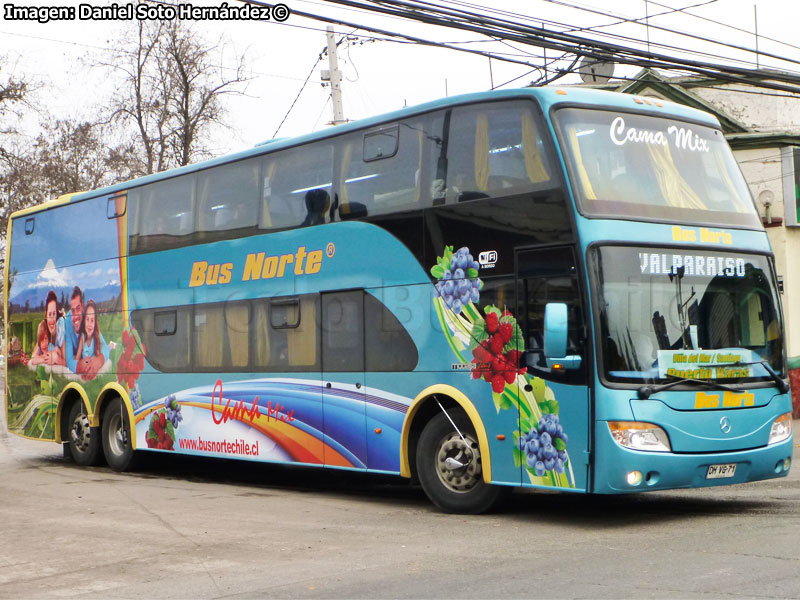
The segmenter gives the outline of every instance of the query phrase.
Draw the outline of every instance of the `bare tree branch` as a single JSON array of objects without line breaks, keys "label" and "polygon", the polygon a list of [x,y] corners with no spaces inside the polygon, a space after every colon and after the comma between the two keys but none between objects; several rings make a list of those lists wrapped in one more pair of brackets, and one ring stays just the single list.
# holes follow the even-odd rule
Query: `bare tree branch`
[{"label": "bare tree branch", "polygon": [[225,110],[221,99],[225,94],[240,93],[245,82],[244,57],[240,57],[232,75],[227,75],[221,65],[214,65],[214,53],[222,44],[208,44],[183,21],[174,21],[136,22],[136,31],[123,40],[117,52],[109,62],[99,63],[117,73],[121,80],[111,104],[110,120],[135,130],[140,156],[140,174],[148,174],[183,165],[211,156],[207,143],[215,127],[224,125]]}]

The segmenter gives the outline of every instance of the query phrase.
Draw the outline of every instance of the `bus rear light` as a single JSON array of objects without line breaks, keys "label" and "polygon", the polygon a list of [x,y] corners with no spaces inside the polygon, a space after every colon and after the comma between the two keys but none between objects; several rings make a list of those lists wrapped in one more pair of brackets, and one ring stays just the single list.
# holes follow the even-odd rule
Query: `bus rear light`
[{"label": "bus rear light", "polygon": [[788,412],[776,418],[771,427],[768,444],[772,444],[781,442],[791,437],[793,429],[792,414]]},{"label": "bus rear light", "polygon": [[629,449],[656,452],[669,452],[671,448],[667,434],[663,429],[652,423],[621,421],[609,421],[608,425],[612,436],[619,445]]}]

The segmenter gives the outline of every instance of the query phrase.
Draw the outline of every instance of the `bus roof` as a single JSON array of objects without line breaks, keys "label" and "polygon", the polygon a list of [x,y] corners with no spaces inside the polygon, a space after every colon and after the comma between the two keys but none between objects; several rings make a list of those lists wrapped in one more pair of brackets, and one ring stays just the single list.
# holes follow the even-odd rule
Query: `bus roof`
[{"label": "bus roof", "polygon": [[204,161],[142,177],[90,191],[68,194],[43,204],[18,211],[11,215],[12,218],[64,204],[128,190],[136,187],[251,157],[268,154],[283,149],[414,116],[423,113],[458,105],[504,99],[525,98],[537,98],[545,112],[560,105],[582,106],[648,112],[660,116],[693,121],[712,127],[719,127],[719,123],[714,116],[699,110],[665,100],[589,88],[562,86],[543,87],[488,91],[452,96],[358,120],[319,131],[294,137],[278,138],[262,142],[251,148]]}]

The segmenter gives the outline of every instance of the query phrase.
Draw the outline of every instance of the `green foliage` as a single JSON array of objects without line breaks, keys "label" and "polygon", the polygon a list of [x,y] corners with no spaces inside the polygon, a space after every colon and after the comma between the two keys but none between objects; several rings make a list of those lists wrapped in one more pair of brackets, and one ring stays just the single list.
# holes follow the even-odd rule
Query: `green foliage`
[{"label": "green foliage", "polygon": [[543,414],[558,414],[559,410],[559,405],[557,401],[553,400],[545,400],[538,403],[540,409]]},{"label": "green foliage", "polygon": [[486,329],[486,324],[484,319],[480,318],[473,322],[472,334],[470,338],[470,343],[469,347],[470,351],[474,350],[479,344],[485,341],[490,337]]},{"label": "green foliage", "polygon": [[449,270],[451,261],[453,254],[453,246],[446,246],[444,250],[443,256],[437,258],[437,264],[431,268],[431,273],[436,279],[441,280],[445,272]]}]

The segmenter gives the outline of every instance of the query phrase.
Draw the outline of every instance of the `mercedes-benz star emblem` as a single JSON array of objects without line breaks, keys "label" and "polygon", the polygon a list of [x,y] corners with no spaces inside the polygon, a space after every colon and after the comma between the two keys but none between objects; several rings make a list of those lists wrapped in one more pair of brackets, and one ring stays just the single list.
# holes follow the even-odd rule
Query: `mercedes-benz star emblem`
[{"label": "mercedes-benz star emblem", "polygon": [[725,434],[729,433],[731,431],[732,427],[729,419],[727,416],[723,416],[720,420],[720,425],[721,431]]}]

